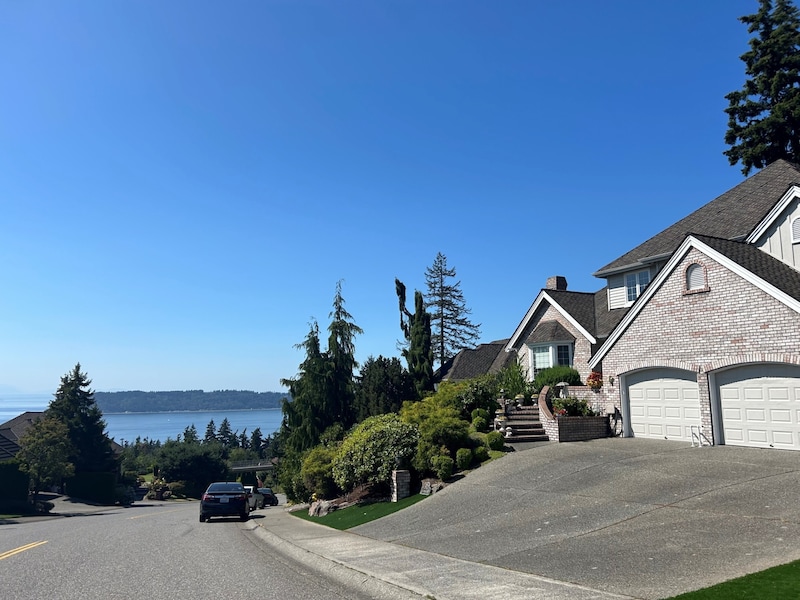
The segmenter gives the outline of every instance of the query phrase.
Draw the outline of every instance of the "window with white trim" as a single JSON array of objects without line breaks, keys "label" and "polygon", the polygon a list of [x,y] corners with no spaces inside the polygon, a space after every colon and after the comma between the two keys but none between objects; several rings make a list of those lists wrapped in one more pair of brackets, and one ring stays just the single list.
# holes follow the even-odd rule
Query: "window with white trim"
[{"label": "window with white trim", "polygon": [[792,220],[791,225],[791,241],[793,244],[800,243],[800,217],[797,217]]},{"label": "window with white trim", "polygon": [[702,290],[706,288],[706,275],[704,267],[697,263],[692,263],[686,270],[686,290],[691,291]]},{"label": "window with white trim", "polygon": [[572,366],[574,343],[555,342],[553,343],[533,346],[529,347],[530,354],[531,378],[535,377],[541,370],[558,365]]},{"label": "window with white trim", "polygon": [[627,301],[630,303],[634,302],[643,292],[650,282],[650,270],[644,270],[627,274],[625,279],[627,294]]}]

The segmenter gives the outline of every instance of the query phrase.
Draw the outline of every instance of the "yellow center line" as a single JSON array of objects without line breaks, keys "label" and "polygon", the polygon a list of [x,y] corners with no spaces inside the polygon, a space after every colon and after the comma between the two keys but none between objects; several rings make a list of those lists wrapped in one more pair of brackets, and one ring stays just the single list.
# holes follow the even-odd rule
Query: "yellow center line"
[{"label": "yellow center line", "polygon": [[47,541],[38,541],[2,553],[0,553],[0,560],[2,560],[31,549],[36,547],[47,543]]},{"label": "yellow center line", "polygon": [[183,509],[171,509],[173,510],[161,511],[157,512],[138,515],[131,517],[129,517],[130,520],[153,516],[165,514],[182,510]]}]

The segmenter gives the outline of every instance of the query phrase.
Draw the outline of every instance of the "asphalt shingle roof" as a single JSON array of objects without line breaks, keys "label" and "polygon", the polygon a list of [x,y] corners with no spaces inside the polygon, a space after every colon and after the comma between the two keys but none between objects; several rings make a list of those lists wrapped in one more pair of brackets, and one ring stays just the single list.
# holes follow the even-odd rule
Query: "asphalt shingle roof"
[{"label": "asphalt shingle roof", "polygon": [[670,255],[678,248],[688,234],[693,233],[729,240],[742,239],[752,232],[791,186],[800,183],[800,167],[784,160],[777,160],[746,180],[597,271],[594,276],[603,277],[622,269],[642,265],[645,259]]},{"label": "asphalt shingle roof", "polygon": [[782,262],[753,245],[741,242],[700,235],[693,235],[700,241],[729,258],[752,273],[796,300],[800,301],[800,272]]},{"label": "asphalt shingle roof", "polygon": [[500,368],[506,364],[508,360],[516,357],[515,353],[506,353],[502,351],[509,340],[503,340],[479,345],[475,348],[462,350],[447,364],[440,371],[438,379],[457,381],[469,379],[483,375],[496,369],[495,363],[497,362]]}]

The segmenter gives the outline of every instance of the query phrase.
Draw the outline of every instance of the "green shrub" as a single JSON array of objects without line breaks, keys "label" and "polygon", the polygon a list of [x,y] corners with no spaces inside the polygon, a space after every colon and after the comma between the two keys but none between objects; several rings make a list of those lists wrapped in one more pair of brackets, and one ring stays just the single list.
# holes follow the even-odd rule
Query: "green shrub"
[{"label": "green shrub", "polygon": [[492,431],[487,434],[486,439],[487,444],[490,450],[502,450],[504,446],[504,439],[503,434],[498,431]]},{"label": "green shrub", "polygon": [[477,408],[472,411],[470,416],[473,421],[477,418],[482,418],[488,422],[490,416],[489,411],[484,408]]},{"label": "green shrub", "polygon": [[488,423],[486,419],[479,416],[474,418],[473,417],[472,426],[476,431],[481,432],[485,432],[488,427]]},{"label": "green shrub", "polygon": [[456,453],[456,465],[457,469],[462,471],[467,470],[470,466],[472,462],[473,457],[473,453],[471,449],[467,448],[459,448]]},{"label": "green shrub", "polygon": [[311,449],[304,457],[300,471],[301,477],[305,488],[318,497],[330,499],[336,497],[339,490],[333,477],[333,462],[339,449],[333,446],[319,445]]},{"label": "green shrub", "polygon": [[572,367],[562,365],[541,370],[534,379],[533,386],[537,393],[546,385],[552,387],[561,382],[565,382],[569,385],[581,385],[581,380],[578,371]]},{"label": "green shrub", "polygon": [[489,454],[488,450],[486,446],[481,445],[473,449],[473,454],[475,461],[481,463],[485,462],[489,458]]},{"label": "green shrub", "polygon": [[453,473],[454,461],[450,456],[444,455],[439,455],[433,458],[433,469],[437,477],[443,481],[449,479]]},{"label": "green shrub", "polygon": [[570,396],[566,398],[556,398],[552,400],[553,409],[555,416],[594,416],[596,413],[589,404],[585,400]]},{"label": "green shrub", "polygon": [[350,432],[345,438],[333,462],[333,479],[344,490],[349,490],[358,485],[368,483],[379,484],[388,482],[391,477],[391,472],[414,455],[420,435],[416,426],[402,421],[398,415],[391,413],[367,418]]}]

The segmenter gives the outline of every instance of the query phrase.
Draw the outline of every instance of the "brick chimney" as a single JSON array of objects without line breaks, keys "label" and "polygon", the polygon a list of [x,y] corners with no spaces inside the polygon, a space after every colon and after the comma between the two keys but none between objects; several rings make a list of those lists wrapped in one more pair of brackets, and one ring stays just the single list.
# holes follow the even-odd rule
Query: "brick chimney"
[{"label": "brick chimney", "polygon": [[552,290],[567,291],[567,281],[565,277],[561,276],[552,276],[547,279],[546,289]]}]

